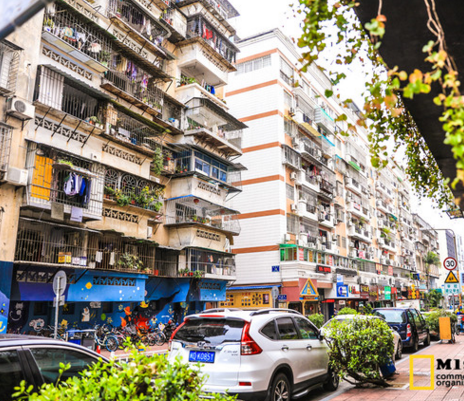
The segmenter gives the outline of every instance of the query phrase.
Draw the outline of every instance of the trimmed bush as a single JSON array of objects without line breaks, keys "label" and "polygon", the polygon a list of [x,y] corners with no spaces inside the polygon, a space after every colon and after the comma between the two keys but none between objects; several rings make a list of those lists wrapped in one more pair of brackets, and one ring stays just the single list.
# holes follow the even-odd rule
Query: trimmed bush
[{"label": "trimmed bush", "polygon": [[348,307],[344,307],[336,314],[339,315],[355,315],[359,313],[354,309]]},{"label": "trimmed bush", "polygon": [[324,315],[322,314],[311,314],[313,315],[308,315],[307,317],[317,328],[321,328],[324,323]]},{"label": "trimmed bush", "polygon": [[[70,378],[65,382],[57,384],[46,384],[41,387],[38,392],[33,392],[32,386],[27,388],[25,382],[21,382],[21,389],[15,394],[20,400],[41,401],[57,400],[64,401],[87,400],[149,401],[173,401],[198,400],[205,394],[202,390],[204,380],[199,371],[200,364],[192,366],[181,362],[177,360],[173,363],[168,362],[165,355],[159,355],[147,356],[134,350],[130,362],[118,365],[113,361],[108,363],[98,362],[78,376]],[[221,394],[208,394],[213,400],[232,401],[237,398]],[[71,367],[60,364],[61,372]]]},{"label": "trimmed bush", "polygon": [[393,355],[394,351],[394,339],[393,334],[387,323],[381,319],[375,318],[368,319],[360,315],[353,318],[353,320],[337,321],[335,318],[328,327],[330,333],[326,338],[330,351],[330,365],[333,370],[338,373],[340,377],[350,383],[359,386],[369,383],[385,387],[389,386],[379,371],[379,367],[389,362]]}]

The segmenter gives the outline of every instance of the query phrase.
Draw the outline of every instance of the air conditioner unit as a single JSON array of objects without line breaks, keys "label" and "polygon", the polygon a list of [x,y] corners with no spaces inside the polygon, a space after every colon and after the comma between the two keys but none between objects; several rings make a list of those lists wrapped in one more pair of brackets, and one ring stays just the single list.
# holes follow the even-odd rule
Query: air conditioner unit
[{"label": "air conditioner unit", "polygon": [[378,284],[378,278],[372,278],[371,280],[371,284]]},{"label": "air conditioner unit", "polygon": [[12,99],[8,101],[7,106],[7,111],[6,109],[7,114],[21,120],[29,120],[34,118],[35,112],[35,107],[31,104],[25,101],[16,98],[12,98]]},{"label": "air conditioner unit", "polygon": [[296,172],[292,172],[290,175],[290,179],[292,180],[296,180],[297,178],[297,174]]},{"label": "air conditioner unit", "polygon": [[378,242],[380,245],[384,245],[385,243],[385,242],[384,238],[380,238],[379,237]]},{"label": "air conditioner unit", "polygon": [[28,177],[28,170],[24,169],[20,169],[12,167],[8,167],[7,171],[5,173],[2,181],[6,182],[15,186],[25,186],[27,185]]},{"label": "air conditioner unit", "polygon": [[295,108],[291,107],[288,112],[290,116],[294,116],[296,113],[296,112]]},{"label": "air conditioner unit", "polygon": [[298,209],[297,208],[297,204],[291,204],[290,209],[291,207],[291,211],[297,211]]},{"label": "air conditioner unit", "polygon": [[316,181],[319,183],[321,183],[322,179],[321,175],[317,175],[316,177]]},{"label": "air conditioner unit", "polygon": [[302,240],[304,239],[300,239],[298,240],[298,244],[299,246],[303,246],[307,245],[307,241]]},{"label": "air conditioner unit", "polygon": [[353,222],[350,220],[348,220],[347,225],[349,227],[353,226]]},{"label": "air conditioner unit", "polygon": [[354,258],[358,257],[357,256],[355,251],[351,251],[350,253],[349,251],[349,257]]},{"label": "air conditioner unit", "polygon": [[284,240],[286,241],[290,241],[291,239],[291,235],[288,233],[287,232],[284,236]]},{"label": "air conditioner unit", "polygon": [[325,214],[322,212],[320,212],[318,218],[319,222],[321,222],[325,220]]},{"label": "air conditioner unit", "polygon": [[315,244],[311,242],[312,243],[308,243],[308,247],[314,249],[316,248],[316,245]]},{"label": "air conditioner unit", "polygon": [[318,243],[316,249],[318,250],[322,250],[323,245],[320,243]]}]

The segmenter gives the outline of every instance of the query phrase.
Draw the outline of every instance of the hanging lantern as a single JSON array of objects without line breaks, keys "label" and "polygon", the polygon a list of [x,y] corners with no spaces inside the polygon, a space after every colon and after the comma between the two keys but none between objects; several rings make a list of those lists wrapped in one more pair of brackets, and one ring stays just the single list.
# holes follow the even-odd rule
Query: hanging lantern
[{"label": "hanging lantern", "polygon": [[200,203],[199,202],[199,199],[196,198],[192,201],[196,204]]}]

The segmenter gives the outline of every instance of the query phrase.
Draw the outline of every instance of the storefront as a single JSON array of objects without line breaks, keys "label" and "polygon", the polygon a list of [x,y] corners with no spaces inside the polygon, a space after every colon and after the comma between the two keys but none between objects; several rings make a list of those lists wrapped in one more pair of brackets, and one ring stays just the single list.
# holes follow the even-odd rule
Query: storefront
[{"label": "storefront", "polygon": [[[262,286],[233,286],[227,289],[225,296],[225,301],[219,301],[218,303],[219,307],[232,308],[239,308],[244,309],[251,308],[255,309],[266,308],[273,308],[272,291],[273,285],[264,285]],[[276,285],[277,289],[281,287],[280,285]]]},{"label": "storefront", "polygon": [[281,293],[286,300],[286,304],[279,302],[279,307],[282,307],[296,310],[305,315],[320,313],[319,301],[318,282],[317,280],[300,278],[297,280],[283,283]]},{"label": "storefront", "polygon": [[[325,292],[325,300],[321,302],[327,306],[323,309],[327,311],[327,318],[331,318],[336,312],[345,307],[349,307],[358,311],[363,304],[367,300],[367,296],[361,293],[360,285],[347,282],[347,278],[350,279],[357,273],[349,271],[345,272],[346,269],[340,269],[340,273],[347,273],[348,277],[341,274],[337,274],[337,281],[335,286]],[[337,269],[337,273],[339,273],[339,269]]]}]

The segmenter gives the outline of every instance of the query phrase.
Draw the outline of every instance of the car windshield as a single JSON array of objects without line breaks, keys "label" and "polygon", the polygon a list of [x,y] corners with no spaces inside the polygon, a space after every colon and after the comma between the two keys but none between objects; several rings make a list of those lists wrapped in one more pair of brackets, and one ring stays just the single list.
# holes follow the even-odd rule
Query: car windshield
[{"label": "car windshield", "polygon": [[188,342],[198,342],[203,341],[209,344],[219,345],[225,342],[241,342],[242,330],[245,322],[241,320],[209,318],[203,318],[199,319],[190,319],[178,330],[173,339]]},{"label": "car windshield", "polygon": [[375,313],[376,314],[384,319],[388,323],[395,323],[397,324],[406,323],[405,314],[403,311],[399,310],[376,310]]}]

